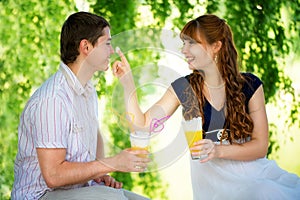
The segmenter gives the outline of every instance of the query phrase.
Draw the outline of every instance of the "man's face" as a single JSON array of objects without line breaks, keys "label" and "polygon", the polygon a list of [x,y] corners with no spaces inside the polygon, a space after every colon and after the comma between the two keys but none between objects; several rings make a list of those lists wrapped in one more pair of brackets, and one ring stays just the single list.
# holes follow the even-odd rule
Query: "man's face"
[{"label": "man's face", "polygon": [[89,54],[86,59],[87,62],[89,63],[90,67],[94,68],[95,71],[106,71],[109,67],[110,60],[110,55],[114,53],[113,46],[112,48],[111,41],[110,29],[109,27],[105,27],[103,31],[104,33],[104,35],[98,38],[98,39],[93,49]]}]

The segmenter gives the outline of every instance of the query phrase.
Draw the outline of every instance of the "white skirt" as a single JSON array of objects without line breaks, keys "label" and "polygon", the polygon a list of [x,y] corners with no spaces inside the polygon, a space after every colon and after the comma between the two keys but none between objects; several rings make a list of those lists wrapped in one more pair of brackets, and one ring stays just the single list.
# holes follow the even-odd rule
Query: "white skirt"
[{"label": "white skirt", "polygon": [[191,176],[194,200],[203,200],[226,199],[235,200],[240,199],[245,200],[249,199],[254,200],[300,200],[300,178],[295,174],[289,173],[278,166],[275,161],[263,158],[253,161],[237,161],[221,159],[214,159],[204,163],[199,163],[199,161],[191,160]]}]

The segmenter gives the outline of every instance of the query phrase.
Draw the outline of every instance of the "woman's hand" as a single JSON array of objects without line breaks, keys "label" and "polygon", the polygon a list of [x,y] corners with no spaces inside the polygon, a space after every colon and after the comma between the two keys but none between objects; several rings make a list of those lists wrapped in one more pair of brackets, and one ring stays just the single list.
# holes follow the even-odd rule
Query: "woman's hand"
[{"label": "woman's hand", "polygon": [[105,176],[102,176],[98,178],[94,179],[95,182],[99,184],[99,183],[103,182],[105,186],[106,186],[118,189],[122,188],[123,184],[124,183],[116,181],[113,177],[112,177],[108,175],[103,175]]},{"label": "woman's hand", "polygon": [[118,48],[117,46],[116,51],[120,57],[121,60],[118,60],[113,63],[112,67],[113,75],[120,79],[124,77],[124,75],[129,74],[127,73],[131,72],[130,65],[127,60],[125,56],[121,51],[119,47]]},{"label": "woman's hand", "polygon": [[206,155],[208,156],[200,160],[201,164],[202,163],[206,162],[212,159],[217,157],[217,152],[215,147],[215,143],[212,140],[208,139],[203,139],[194,143],[194,146],[190,148],[191,151],[195,151],[191,153],[193,154],[191,155],[197,156],[201,155],[201,156]]}]

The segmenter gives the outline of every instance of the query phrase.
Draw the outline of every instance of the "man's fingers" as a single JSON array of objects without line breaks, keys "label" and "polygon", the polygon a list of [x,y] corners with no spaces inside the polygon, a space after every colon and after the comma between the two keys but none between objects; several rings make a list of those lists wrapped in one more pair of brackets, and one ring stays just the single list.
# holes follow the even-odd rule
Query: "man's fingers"
[{"label": "man's fingers", "polygon": [[119,189],[123,187],[123,183],[121,182],[117,182],[117,186],[115,186]]},{"label": "man's fingers", "polygon": [[93,180],[96,182],[99,183],[103,180],[101,178],[97,178]]}]

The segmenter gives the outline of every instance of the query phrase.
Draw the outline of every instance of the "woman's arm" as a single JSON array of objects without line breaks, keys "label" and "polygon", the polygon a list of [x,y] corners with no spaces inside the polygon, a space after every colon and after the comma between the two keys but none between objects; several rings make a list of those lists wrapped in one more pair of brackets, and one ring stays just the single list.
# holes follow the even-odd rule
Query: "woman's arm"
[{"label": "woman's arm", "polygon": [[160,100],[158,101],[152,106],[144,113],[142,112],[138,103],[138,99],[137,97],[135,84],[133,78],[131,71],[130,66],[126,58],[121,51],[118,51],[119,55],[120,55],[121,61],[116,61],[113,65],[113,72],[116,77],[118,77],[124,89],[124,96],[126,108],[128,115],[129,120],[135,130],[142,130],[149,131],[151,122],[154,119],[159,119],[170,116],[173,114],[180,104],[174,91],[172,87],[170,86]]},{"label": "woman's arm", "polygon": [[253,160],[265,157],[267,153],[269,141],[268,128],[268,123],[265,106],[264,94],[262,84],[257,90],[252,97],[249,102],[249,109],[250,117],[252,118],[254,127],[253,129],[251,141],[241,144],[225,145],[214,145],[214,148],[212,148],[212,142],[208,140],[202,140],[197,143],[199,146],[194,149],[202,149],[204,154],[210,152],[208,157],[201,162],[205,162],[213,158],[219,158],[236,160],[247,161]]},{"label": "woman's arm", "polygon": [[216,146],[219,151],[219,157],[222,158],[237,160],[254,160],[266,156],[268,148],[269,141],[268,134],[268,124],[265,106],[264,94],[262,84],[257,90],[252,97],[249,102],[249,110],[250,116],[253,121],[253,126],[254,126],[252,134],[251,141],[247,142],[243,144],[236,144],[228,146],[224,145]]}]

